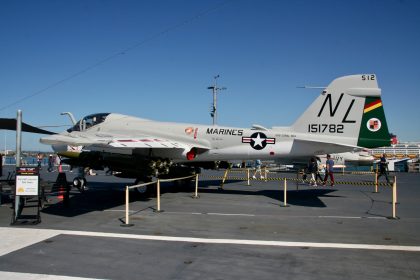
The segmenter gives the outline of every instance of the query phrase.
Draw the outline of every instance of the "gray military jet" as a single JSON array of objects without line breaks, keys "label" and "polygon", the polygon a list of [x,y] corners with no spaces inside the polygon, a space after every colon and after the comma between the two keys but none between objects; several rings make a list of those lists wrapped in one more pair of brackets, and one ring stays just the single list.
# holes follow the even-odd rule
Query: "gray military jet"
[{"label": "gray military jet", "polygon": [[41,138],[41,143],[52,145],[53,149],[69,163],[73,165],[99,169],[108,168],[118,173],[120,177],[135,178],[139,181],[150,181],[152,177],[176,176],[190,174],[202,168],[215,168],[219,162],[234,160],[248,160],[257,159],[289,162],[300,159],[306,162],[311,156],[323,154],[348,152],[358,148],[372,148],[390,145],[390,138],[381,98],[381,90],[378,86],[375,74],[361,74],[341,77],[331,82],[299,118],[290,127],[277,127],[267,128],[257,125],[250,128],[242,128],[179,123],[161,122],[113,113],[102,113],[89,115],[81,119],[71,128],[61,133]]}]

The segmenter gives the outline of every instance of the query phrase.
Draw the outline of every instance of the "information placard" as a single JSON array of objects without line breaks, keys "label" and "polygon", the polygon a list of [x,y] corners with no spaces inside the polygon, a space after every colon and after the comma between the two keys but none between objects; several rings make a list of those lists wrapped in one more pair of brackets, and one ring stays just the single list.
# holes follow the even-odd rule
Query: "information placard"
[{"label": "information placard", "polygon": [[16,177],[16,190],[15,194],[18,196],[38,196],[39,194],[39,180],[38,171],[36,168],[26,167],[19,167],[17,168]]},{"label": "information placard", "polygon": [[38,194],[38,182],[39,184],[38,176],[28,175],[30,176],[24,175],[17,175],[16,178],[16,195],[31,196],[37,196]]}]

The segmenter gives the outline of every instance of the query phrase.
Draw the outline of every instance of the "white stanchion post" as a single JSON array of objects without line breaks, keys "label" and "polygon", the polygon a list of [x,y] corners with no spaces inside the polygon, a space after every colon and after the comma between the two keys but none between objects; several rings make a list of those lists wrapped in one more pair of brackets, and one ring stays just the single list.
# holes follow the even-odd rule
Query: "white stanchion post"
[{"label": "white stanchion post", "polygon": [[250,171],[248,167],[247,170],[247,186],[250,186]]},{"label": "white stanchion post", "polygon": [[287,181],[285,178],[284,183],[284,205],[286,208],[287,204]]},{"label": "white stanchion post", "polygon": [[126,190],[126,224],[129,224],[129,189],[127,185]]},{"label": "white stanchion post", "polygon": [[392,201],[393,209],[393,213],[392,218],[394,219],[398,218],[396,216],[396,211],[397,195],[397,191],[396,180],[396,176],[394,176],[394,181],[392,186],[393,194],[393,203]]},{"label": "white stanchion post", "polygon": [[397,193],[397,183],[396,182],[397,180],[395,175],[394,178],[393,186],[395,186],[395,203],[398,204]]},{"label": "white stanchion post", "polygon": [[200,175],[196,174],[195,183],[195,196],[194,194],[193,198],[199,198],[198,193],[198,184],[199,176]]},{"label": "white stanchion post", "polygon": [[282,207],[289,207],[289,205],[287,203],[287,180],[288,179],[284,178],[284,195],[283,199],[284,201]]},{"label": "white stanchion post", "polygon": [[157,183],[157,211],[155,212],[161,212],[160,205],[160,181],[158,178]]},{"label": "white stanchion post", "polygon": [[125,201],[126,202],[125,209],[125,223],[124,223],[120,225],[124,227],[133,226],[133,224],[130,224],[129,221],[129,186],[126,186]]}]

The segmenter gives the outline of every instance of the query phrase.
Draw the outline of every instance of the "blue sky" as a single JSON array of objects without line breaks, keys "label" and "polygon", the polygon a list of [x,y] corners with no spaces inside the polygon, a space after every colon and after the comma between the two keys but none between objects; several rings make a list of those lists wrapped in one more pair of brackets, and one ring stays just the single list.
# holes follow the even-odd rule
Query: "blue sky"
[{"label": "blue sky", "polygon": [[[398,135],[400,141],[420,141],[419,107],[420,99],[418,83],[420,78],[420,1],[410,0],[295,1],[265,0],[197,1],[193,0],[119,1],[10,1],[0,0],[0,117],[15,118],[17,109],[22,109],[24,121],[36,126],[69,124],[69,119],[59,114],[64,111],[71,111],[78,119],[90,113],[103,112],[116,112],[155,120],[211,124],[209,112],[212,100],[211,92],[206,88],[213,84],[213,77],[219,73],[218,85],[228,87],[218,97],[219,125],[249,127],[253,124],[284,126],[292,124],[318,94],[319,90],[298,89],[302,85],[326,86],[336,77],[352,74],[373,73],[377,75],[390,131]],[[38,142],[40,136],[24,133],[23,150],[50,150]],[[0,148],[15,149],[14,133],[0,131]],[[50,128],[56,132],[66,128]]]}]

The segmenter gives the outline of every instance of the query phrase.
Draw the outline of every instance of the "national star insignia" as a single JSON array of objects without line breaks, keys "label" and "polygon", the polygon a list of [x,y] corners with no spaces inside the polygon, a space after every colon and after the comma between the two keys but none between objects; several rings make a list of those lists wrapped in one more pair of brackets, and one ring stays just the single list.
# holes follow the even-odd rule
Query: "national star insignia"
[{"label": "national star insignia", "polygon": [[263,141],[267,140],[265,138],[261,138],[259,132],[255,138],[251,138],[254,143],[253,146],[253,148],[256,148],[258,146],[263,147]]},{"label": "national star insignia", "polygon": [[253,149],[260,150],[265,148],[267,144],[275,144],[275,138],[267,138],[267,137],[264,133],[260,132],[255,132],[257,133],[253,133],[250,137],[242,137],[242,143],[250,143],[250,144]]}]

